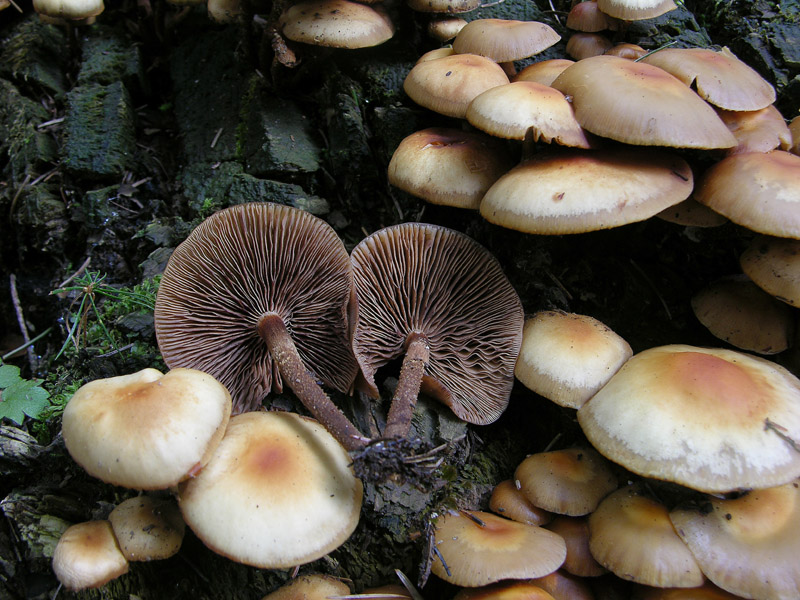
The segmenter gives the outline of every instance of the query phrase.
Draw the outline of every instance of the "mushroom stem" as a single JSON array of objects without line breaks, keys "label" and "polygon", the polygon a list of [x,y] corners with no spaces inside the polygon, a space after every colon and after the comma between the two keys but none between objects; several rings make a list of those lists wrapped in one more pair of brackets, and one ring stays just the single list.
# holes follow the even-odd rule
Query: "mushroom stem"
[{"label": "mushroom stem", "polygon": [[361,434],[343,413],[333,403],[314,378],[310,376],[281,317],[275,313],[265,313],[259,320],[257,328],[259,335],[267,344],[270,354],[277,364],[282,377],[307,409],[342,445],[348,451],[363,449],[370,440]]},{"label": "mushroom stem", "polygon": [[384,437],[389,439],[406,437],[409,431],[412,417],[419,393],[424,372],[429,360],[430,349],[427,337],[414,331],[409,337],[397,387],[395,391],[387,418],[387,422],[384,432]]}]

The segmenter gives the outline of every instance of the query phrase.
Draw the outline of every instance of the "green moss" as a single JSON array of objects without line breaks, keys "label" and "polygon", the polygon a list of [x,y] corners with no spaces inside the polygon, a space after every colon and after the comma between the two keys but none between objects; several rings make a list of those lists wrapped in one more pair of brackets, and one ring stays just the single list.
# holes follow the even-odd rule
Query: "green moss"
[{"label": "green moss", "polygon": [[82,49],[82,59],[78,75],[77,85],[85,85],[91,83],[109,85],[120,80],[130,90],[144,90],[146,85],[139,46],[134,44],[121,33],[106,27],[91,29],[90,35],[83,40]]},{"label": "green moss", "polygon": [[65,67],[68,59],[67,44],[64,34],[55,26],[41,24],[36,13],[31,11],[30,16],[18,24],[4,39],[0,53],[0,74],[17,80],[27,86],[39,86],[50,93],[59,95],[64,93],[67,85],[64,76]]}]

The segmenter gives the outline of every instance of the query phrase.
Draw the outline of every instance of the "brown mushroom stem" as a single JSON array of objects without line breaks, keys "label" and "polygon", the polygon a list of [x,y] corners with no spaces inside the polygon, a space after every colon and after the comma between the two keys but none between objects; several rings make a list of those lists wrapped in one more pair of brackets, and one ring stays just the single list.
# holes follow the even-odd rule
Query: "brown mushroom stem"
[{"label": "brown mushroom stem", "polygon": [[259,320],[257,329],[260,336],[268,346],[270,354],[276,363],[283,378],[308,410],[342,445],[348,451],[363,449],[370,440],[361,434],[343,413],[333,403],[314,378],[310,376],[281,317],[275,313],[265,313]]},{"label": "brown mushroom stem", "polygon": [[394,394],[387,418],[387,422],[384,432],[384,437],[390,439],[406,437],[409,431],[412,417],[419,393],[424,372],[429,360],[430,350],[428,339],[423,335],[415,332],[409,335],[406,352],[401,369],[398,384]]}]

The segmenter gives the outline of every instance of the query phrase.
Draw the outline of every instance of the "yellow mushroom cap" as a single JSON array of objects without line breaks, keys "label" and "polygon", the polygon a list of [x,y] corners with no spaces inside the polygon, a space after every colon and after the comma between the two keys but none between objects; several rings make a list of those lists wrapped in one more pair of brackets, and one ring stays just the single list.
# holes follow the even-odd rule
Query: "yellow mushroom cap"
[{"label": "yellow mushroom cap", "polygon": [[605,498],[589,517],[589,545],[592,554],[598,562],[621,578],[656,587],[676,587],[691,588],[701,585],[705,579],[697,562],[687,546],[682,542],[671,523],[668,510],[663,504],[642,494],[640,488],[634,485],[619,489]]},{"label": "yellow mushroom cap", "polygon": [[542,526],[549,522],[553,519],[553,515],[547,511],[536,506],[518,489],[514,481],[509,479],[502,481],[495,486],[490,497],[489,506],[491,511],[506,518],[530,525]]},{"label": "yellow mushroom cap", "polygon": [[473,54],[487,57],[496,62],[510,62],[530,57],[541,52],[559,41],[561,37],[548,25],[542,22],[487,18],[473,20],[463,27],[453,41],[453,50],[459,54]]},{"label": "yellow mushroom cap", "polygon": [[578,420],[590,443],[609,459],[640,475],[671,481],[702,491],[725,492],[737,489],[780,485],[800,475],[800,454],[775,432],[765,427],[768,420],[784,428],[790,439],[800,440],[800,381],[785,369],[769,361],[737,351],[679,345],[669,345],[650,349],[633,356],[598,393],[578,410]]},{"label": "yellow mushroom cap", "polygon": [[438,559],[433,560],[431,572],[448,582],[464,587],[477,587],[505,579],[526,579],[543,576],[558,569],[566,557],[566,548],[563,538],[545,529],[513,521],[480,511],[464,511],[457,513],[449,512],[438,517],[435,525],[434,540],[437,550],[447,567]]},{"label": "yellow mushroom cap", "polygon": [[607,461],[592,448],[571,448],[533,454],[524,459],[517,468],[514,475],[522,492],[533,504],[551,512],[571,516],[581,516],[592,512],[603,498],[617,487],[617,481]]},{"label": "yellow mushroom cap", "polygon": [[727,48],[717,51],[705,48],[666,48],[642,58],[642,62],[659,67],[670,73],[689,86],[695,86],[699,95],[709,103],[727,110],[744,111],[753,111],[762,109],[774,103],[776,99],[776,90],[753,69],[739,59]]},{"label": "yellow mushroom cap", "polygon": [[779,487],[753,491],[736,499],[709,498],[711,510],[683,509],[671,511],[670,517],[678,533],[691,550],[707,577],[722,589],[746,598],[762,598],[772,600],[790,600],[800,597],[800,562],[797,555],[800,550],[800,482],[793,481]]},{"label": "yellow mushroom cap", "polygon": [[541,587],[529,581],[509,581],[505,582],[500,582],[477,588],[466,588],[462,589],[454,596],[453,600],[555,600],[553,596],[546,591]]},{"label": "yellow mushroom cap", "polygon": [[525,322],[522,345],[515,369],[515,376],[528,388],[562,406],[573,408],[578,408],[599,390],[632,355],[631,347],[624,339],[598,320],[588,316],[556,311],[541,311]]},{"label": "yellow mushroom cap", "polygon": [[572,100],[577,120],[583,128],[595,134],[630,144],[708,149],[734,147],[737,141],[711,106],[674,76],[655,66],[610,55],[600,55],[581,60],[566,69],[551,84]]},{"label": "yellow mushroom cap", "polygon": [[391,38],[394,33],[394,26],[384,12],[366,4],[344,0],[305,0],[287,8],[280,18],[283,33],[289,40],[315,45],[349,49],[370,47],[381,44]]},{"label": "yellow mushroom cap", "polygon": [[166,559],[177,553],[181,546],[185,530],[185,524],[177,506],[172,499],[156,499],[150,496],[140,496],[125,500],[112,510],[108,518],[123,554],[128,561],[145,561]]},{"label": "yellow mushroom cap", "polygon": [[120,550],[113,532],[111,525],[108,521],[90,521],[72,525],[62,534],[53,553],[52,566],[56,576],[66,589],[73,591],[99,587],[112,580],[128,572],[128,562]]},{"label": "yellow mushroom cap", "polygon": [[306,574],[291,580],[276,590],[264,596],[261,600],[325,600],[334,596],[346,596],[350,594],[350,590],[347,584],[337,578],[320,574]]},{"label": "yellow mushroom cap", "polygon": [[733,155],[723,159],[707,170],[699,179],[694,196],[698,201],[740,225],[757,232],[778,237],[800,239],[800,157],[781,150],[765,153],[757,152]]},{"label": "yellow mushroom cap", "polygon": [[208,374],[192,369],[174,369],[164,374],[155,369],[145,369],[137,373],[93,381],[81,387],[69,401],[63,413],[62,431],[65,444],[72,458],[91,475],[109,483],[135,489],[165,489],[175,485],[205,464],[224,433],[231,411],[231,397],[225,387]]},{"label": "yellow mushroom cap", "polygon": [[203,542],[214,551],[238,562],[262,568],[284,568],[309,562],[326,554],[340,545],[350,536],[358,522],[363,494],[361,482],[353,476],[350,456],[318,422],[292,413],[251,412],[232,417],[225,435],[208,464],[199,475],[180,486],[178,501],[185,521]]}]

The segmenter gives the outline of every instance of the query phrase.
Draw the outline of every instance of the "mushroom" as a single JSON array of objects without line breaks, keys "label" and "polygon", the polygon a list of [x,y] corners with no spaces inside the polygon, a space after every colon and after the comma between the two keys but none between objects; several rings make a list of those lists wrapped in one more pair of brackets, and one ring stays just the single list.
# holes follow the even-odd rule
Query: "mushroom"
[{"label": "mushroom", "polygon": [[409,430],[413,411],[420,388],[449,406],[458,417],[470,423],[487,424],[497,419],[506,408],[513,383],[513,367],[520,347],[523,311],[519,297],[503,273],[497,259],[466,235],[439,226],[420,223],[405,223],[377,231],[358,244],[352,252],[358,307],[353,340],[353,349],[371,396],[378,397],[375,375],[379,368],[398,356],[404,356],[399,382],[391,404],[384,435],[388,438],[404,438]]},{"label": "mushroom", "polygon": [[695,200],[693,196],[691,196],[685,200],[663,210],[655,215],[656,217],[669,222],[686,226],[706,228],[720,226],[728,222],[727,218]]},{"label": "mushroom", "polygon": [[720,588],[746,598],[762,598],[772,600],[790,600],[800,597],[800,563],[797,559],[800,539],[800,483],[796,480],[774,488],[752,491],[738,498],[726,499],[710,497],[700,507],[675,509],[669,515],[677,532],[690,549],[706,576]]},{"label": "mushroom", "polygon": [[543,527],[564,538],[567,550],[567,555],[564,563],[561,568],[568,573],[581,577],[597,577],[608,572],[606,568],[599,564],[591,554],[589,546],[589,525],[587,516],[573,517],[559,515]]},{"label": "mushroom", "polygon": [[726,154],[735,154],[751,152],[768,152],[775,149],[789,150],[792,140],[792,135],[782,115],[774,105],[770,105],[765,108],[753,111],[734,111],[721,109],[717,111],[722,120],[737,139],[738,145],[728,150]]},{"label": "mushroom", "polygon": [[52,567],[57,578],[67,590],[76,591],[98,587],[128,572],[129,566],[119,547],[110,523],[104,520],[99,520],[75,524],[66,529],[60,538],[53,552]]},{"label": "mushroom", "polygon": [[62,432],[65,445],[72,458],[92,476],[112,484],[137,489],[166,489],[191,476],[205,465],[225,431],[231,411],[231,399],[226,389],[210,375],[196,370],[178,368],[163,374],[155,369],[145,369],[133,374],[92,381],[81,387],[68,402],[62,417]]},{"label": "mushroom", "polygon": [[351,49],[376,46],[390,39],[394,33],[394,28],[389,18],[381,9],[361,3],[347,0],[304,0],[287,8],[280,17],[280,24],[283,33],[288,39],[312,45]]},{"label": "mushroom", "polygon": [[276,590],[264,596],[261,600],[327,600],[327,598],[348,596],[350,592],[348,585],[335,577],[318,574],[308,574],[294,578]]},{"label": "mushroom", "polygon": [[103,0],[33,0],[33,9],[41,16],[74,21],[95,17],[103,12],[104,8]]},{"label": "mushroom", "polygon": [[127,561],[142,561],[161,560],[171,557],[179,551],[184,537],[185,524],[177,506],[171,498],[157,499],[151,496],[140,496],[125,500],[114,508],[108,517],[121,550]]},{"label": "mushroom", "polygon": [[529,581],[504,581],[485,586],[473,588],[464,588],[457,592],[452,600],[555,600],[553,596],[541,587]]},{"label": "mushroom", "polygon": [[626,21],[640,20],[654,18],[677,8],[673,0],[598,0],[598,9],[611,17]]},{"label": "mushroom", "polygon": [[512,79],[512,81],[531,81],[550,86],[557,76],[576,61],[567,59],[550,59],[532,63],[517,73]]},{"label": "mushroom", "polygon": [[546,575],[558,569],[565,560],[566,548],[563,538],[543,528],[507,520],[492,514],[479,511],[447,512],[437,517],[434,528],[434,541],[437,557],[431,565],[431,572],[446,581],[462,587],[478,587],[505,579],[529,579]]},{"label": "mushroom", "polygon": [[614,30],[619,27],[618,21],[600,10],[597,1],[593,0],[574,3],[568,13],[566,21],[566,27],[577,31],[594,33],[608,29]]},{"label": "mushroom", "polygon": [[787,440],[800,440],[800,381],[783,367],[761,358],[730,350],[669,344],[634,354],[599,392],[578,410],[578,420],[589,441],[609,459],[640,475],[674,482],[700,491],[719,492],[780,485],[800,476],[800,455]]},{"label": "mushroom", "polygon": [[280,392],[286,382],[311,413],[349,449],[361,448],[367,441],[322,390],[316,378],[340,391],[349,391],[358,369],[349,344],[348,309],[353,291],[352,267],[343,243],[327,223],[302,210],[271,203],[252,203],[234,206],[216,213],[200,224],[172,254],[160,284],[155,307],[155,327],[160,350],[166,363],[171,367],[184,366],[200,369],[214,375],[229,389],[233,397],[235,413],[257,409],[270,391]]},{"label": "mushroom", "polygon": [[350,456],[326,430],[314,420],[287,412],[249,412],[232,417],[226,433],[207,466],[196,477],[179,486],[178,502],[187,525],[213,551],[238,562],[261,568],[287,568],[313,561],[341,545],[350,535],[358,523],[363,493],[361,482],[353,476]]},{"label": "mushroom", "polygon": [[489,507],[492,512],[509,519],[523,523],[540,526],[552,521],[553,515],[547,511],[536,506],[518,489],[515,482],[509,479],[501,481],[493,489],[489,502]]},{"label": "mushroom", "polygon": [[573,33],[567,42],[565,49],[568,56],[577,61],[591,57],[605,54],[609,50],[613,48],[613,43],[609,38],[602,34],[585,32]]},{"label": "mushroom", "polygon": [[757,236],[751,242],[740,258],[740,265],[745,274],[749,276],[752,281],[772,296],[794,307],[800,307],[800,240],[762,236]]},{"label": "mushroom", "polygon": [[452,40],[467,23],[467,21],[458,17],[444,17],[431,20],[428,24],[427,31],[429,36],[442,43]]}]

